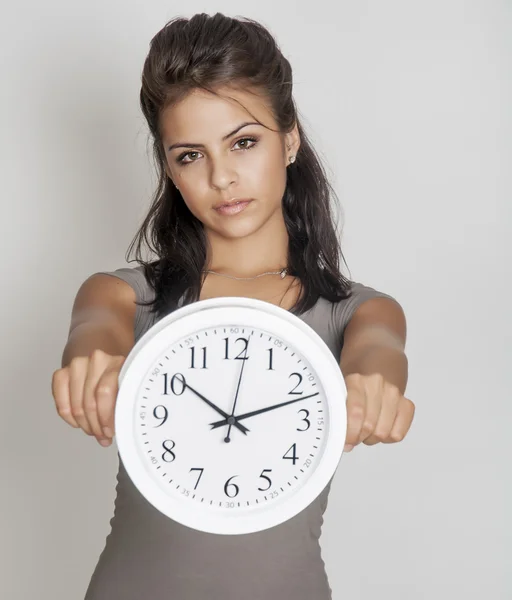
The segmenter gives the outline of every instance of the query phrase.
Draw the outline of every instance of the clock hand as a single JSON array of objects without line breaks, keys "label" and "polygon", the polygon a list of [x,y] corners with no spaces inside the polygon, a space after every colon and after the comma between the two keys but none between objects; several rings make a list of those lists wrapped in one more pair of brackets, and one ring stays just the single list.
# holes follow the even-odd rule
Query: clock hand
[{"label": "clock hand", "polygon": [[232,414],[231,416],[217,406],[193,388],[187,383],[183,381],[183,385],[192,391],[196,395],[200,398],[210,406],[217,412],[225,418],[224,424],[227,424],[229,421],[230,426],[233,425],[236,427],[246,435],[249,429],[242,425],[238,423],[236,418]]},{"label": "clock hand", "polygon": [[248,359],[247,352],[249,342],[248,338],[247,343],[245,350],[245,355],[242,359],[242,366],[240,372],[233,406],[232,411],[230,417],[227,422],[229,423],[228,431],[225,439],[223,440],[227,443],[231,442],[230,441],[230,435],[232,424],[230,421],[234,418],[234,413],[236,406],[241,382],[245,364]]},{"label": "clock hand", "polygon": [[[300,401],[313,397],[319,394],[319,392],[315,393],[307,396],[305,396],[281,403],[273,405],[260,409],[250,412],[235,416],[237,422],[244,419],[266,412]],[[210,424],[212,429],[220,427],[227,424],[227,419],[223,419],[225,420],[215,422]]]}]

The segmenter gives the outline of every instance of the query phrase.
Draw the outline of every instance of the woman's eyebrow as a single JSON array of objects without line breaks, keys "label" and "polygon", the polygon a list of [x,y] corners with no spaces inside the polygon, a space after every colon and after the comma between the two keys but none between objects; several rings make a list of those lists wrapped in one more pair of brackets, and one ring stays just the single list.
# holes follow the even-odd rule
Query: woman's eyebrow
[{"label": "woman's eyebrow", "polygon": [[[174,144],[173,144],[168,147],[168,151],[178,148],[204,148],[204,144],[193,143],[183,142],[179,142]],[[234,130],[222,137],[222,141],[225,141],[236,134],[243,128],[250,125],[261,125],[261,123],[255,122],[244,122],[236,127]]]}]

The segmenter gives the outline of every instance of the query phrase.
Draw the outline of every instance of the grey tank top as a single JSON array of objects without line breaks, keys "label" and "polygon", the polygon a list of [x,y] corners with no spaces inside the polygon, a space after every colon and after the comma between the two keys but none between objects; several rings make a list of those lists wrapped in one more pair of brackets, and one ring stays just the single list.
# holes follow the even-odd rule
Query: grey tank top
[{"label": "grey tank top", "polygon": [[[141,494],[129,478],[118,453],[119,463],[114,514],[110,522],[111,528],[87,589],[85,600],[330,600],[332,596],[319,542],[331,484],[303,511],[288,521],[265,531],[242,535],[221,535],[199,532],[172,520],[153,507]],[[300,317],[320,335],[339,362],[344,330],[356,308],[364,301],[374,297],[392,297],[360,283],[352,282],[353,296],[347,300],[332,303],[322,298]],[[132,286],[138,300],[148,300],[155,295],[145,278],[141,265],[103,273],[120,278]],[[134,326],[135,342],[156,322],[157,317],[149,312],[149,307],[137,306]]]}]

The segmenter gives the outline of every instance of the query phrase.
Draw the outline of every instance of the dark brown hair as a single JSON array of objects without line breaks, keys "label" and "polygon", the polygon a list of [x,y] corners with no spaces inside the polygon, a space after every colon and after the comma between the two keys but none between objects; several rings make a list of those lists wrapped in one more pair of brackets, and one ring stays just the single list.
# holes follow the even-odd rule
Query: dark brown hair
[{"label": "dark brown hair", "polygon": [[[144,266],[145,275],[156,294],[150,308],[160,319],[176,307],[180,298],[187,304],[199,298],[207,254],[207,241],[202,224],[188,209],[179,191],[167,175],[165,151],[163,147],[159,125],[161,113],[195,89],[203,89],[215,95],[219,87],[237,87],[257,90],[267,98],[280,132],[289,132],[297,122],[301,143],[295,162],[288,166],[286,186],[282,201],[283,213],[289,237],[288,267],[290,274],[298,277],[302,285],[302,295],[291,311],[298,315],[312,307],[320,296],[334,302],[349,297],[350,283],[341,273],[339,263],[342,256],[330,200],[336,197],[323,168],[298,118],[292,91],[292,69],[273,37],[262,24],[247,18],[231,18],[218,13],[214,15],[197,14],[189,19],[179,17],[168,22],[153,38],[143,67],[140,105],[148,124],[153,144],[153,155],[158,175],[158,185],[149,211],[127,252],[127,260],[136,244],[136,261]],[[145,261],[140,250],[144,242],[158,256],[157,260]]]}]

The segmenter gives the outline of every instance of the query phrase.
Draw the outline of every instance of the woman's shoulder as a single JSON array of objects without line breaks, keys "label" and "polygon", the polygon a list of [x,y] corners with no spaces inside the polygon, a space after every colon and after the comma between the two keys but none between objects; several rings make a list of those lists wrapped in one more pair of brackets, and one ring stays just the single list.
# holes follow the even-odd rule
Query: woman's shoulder
[{"label": "woman's shoulder", "polygon": [[395,297],[391,294],[369,284],[358,281],[349,280],[347,292],[347,297],[336,301],[330,301],[322,297],[315,308],[315,312],[322,311],[329,317],[332,327],[336,330],[337,334],[341,336],[356,310],[365,302],[374,298],[386,298],[396,302]]},{"label": "woman's shoulder", "polygon": [[145,265],[139,264],[137,266],[131,267],[120,267],[113,270],[109,270],[99,271],[94,274],[101,274],[116,277],[128,283],[135,291],[137,300],[147,301],[152,291],[146,277],[144,266]]}]

